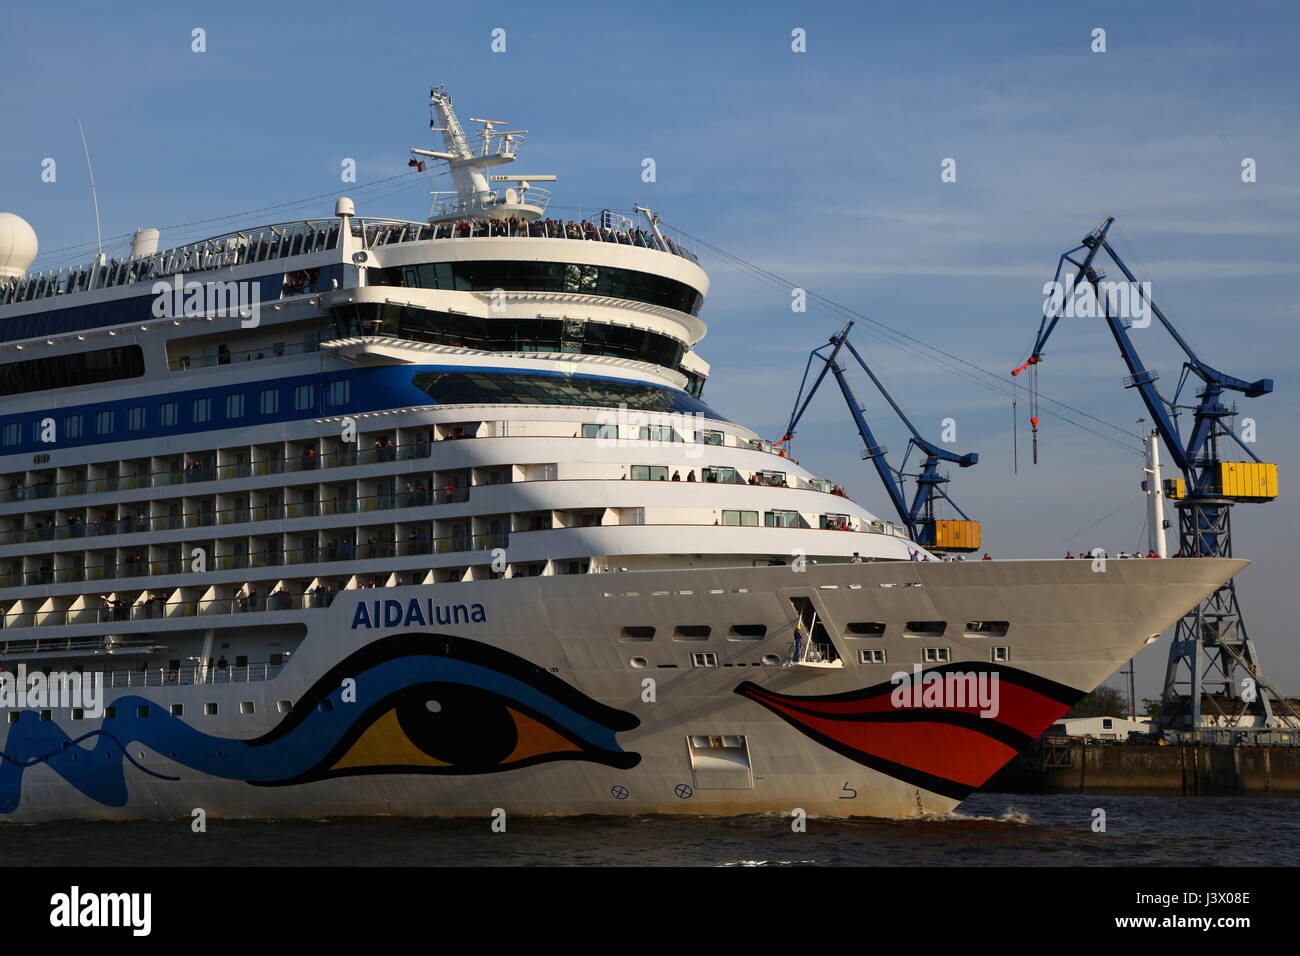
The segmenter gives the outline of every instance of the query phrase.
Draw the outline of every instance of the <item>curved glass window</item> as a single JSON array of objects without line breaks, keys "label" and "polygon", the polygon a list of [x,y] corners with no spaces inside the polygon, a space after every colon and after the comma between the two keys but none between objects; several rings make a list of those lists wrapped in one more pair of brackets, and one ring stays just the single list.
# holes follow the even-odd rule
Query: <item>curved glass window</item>
[{"label": "curved glass window", "polygon": [[[155,313],[154,308],[159,305],[159,296],[153,293],[86,305],[43,311],[10,317],[0,312],[0,341],[13,341],[157,319],[164,316]],[[277,273],[248,280],[259,284],[260,301],[265,302],[280,298],[283,274]],[[331,279],[341,277],[341,266],[328,266],[321,269],[317,291],[331,287]],[[211,273],[195,272],[183,274],[184,279],[204,282],[210,296],[217,280],[206,279]],[[130,281],[145,281],[143,276]]]},{"label": "curved glass window", "polygon": [[385,335],[418,341],[487,351],[566,352],[627,358],[677,370],[685,352],[685,344],[678,339],[652,331],[608,323],[568,319],[524,318],[484,318],[382,303],[363,303],[337,307],[332,310],[338,336]]},{"label": "curved glass window", "polygon": [[551,375],[477,371],[442,371],[417,373],[412,383],[440,404],[530,404],[617,407],[621,405],[637,410],[682,413],[697,413],[711,419],[726,420],[703,402],[683,392],[646,384],[619,380]]},{"label": "curved glass window", "polygon": [[142,349],[138,344],[59,356],[45,357],[0,365],[0,395],[13,395],[58,388],[90,385],[143,376],[145,369]]},{"label": "curved glass window", "polygon": [[369,284],[467,291],[489,291],[499,288],[509,291],[565,292],[622,298],[654,304],[698,316],[704,297],[688,284],[654,274],[620,268],[574,263],[507,260],[503,261],[467,261],[423,264],[367,270]]}]

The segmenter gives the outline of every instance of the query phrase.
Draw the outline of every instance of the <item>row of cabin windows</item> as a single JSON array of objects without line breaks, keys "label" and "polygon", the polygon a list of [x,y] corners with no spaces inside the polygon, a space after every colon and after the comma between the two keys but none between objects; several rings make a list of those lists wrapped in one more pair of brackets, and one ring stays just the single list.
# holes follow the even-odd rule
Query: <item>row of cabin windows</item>
[{"label": "row of cabin windows", "polygon": [[[774,510],[763,513],[763,526],[768,527],[802,528],[807,526],[800,512],[784,510]],[[757,527],[759,511],[722,510],[721,525],[728,526]],[[823,514],[819,516],[819,528],[830,529],[848,527],[849,515]]]},{"label": "row of cabin windows", "polygon": [[[738,484],[754,484],[773,487],[789,487],[785,472],[765,471],[758,471],[753,474],[753,482],[748,482],[742,478],[733,466],[705,466],[700,469],[701,481],[707,483]],[[642,465],[632,466],[631,478],[635,480],[668,480],[669,476],[668,466]],[[584,437],[617,437],[615,433],[588,435],[584,433]],[[649,440],[645,430],[643,427],[641,436],[642,440]],[[665,440],[682,441],[679,438]]]},{"label": "row of cabin windows", "polygon": [[[951,663],[950,649],[942,647],[923,647],[922,663]],[[859,650],[859,663],[868,664],[887,664],[887,657],[885,649],[877,648]],[[1010,648],[1006,646],[995,646],[990,649],[990,661],[996,663],[1006,662],[1010,660]]]},{"label": "row of cabin windows", "polygon": [[[84,437],[87,417],[93,417],[94,434],[101,436],[113,435],[117,423],[116,410],[105,410],[89,415],[83,412],[66,416],[61,420],[63,439],[76,439]],[[294,411],[306,411],[315,407],[315,387],[312,383],[294,386],[291,398]],[[329,383],[325,393],[327,406],[347,405],[350,397],[350,382],[343,380]],[[224,413],[226,420],[238,420],[246,415],[246,397],[243,392],[225,395]],[[266,389],[257,392],[257,409],[263,415],[277,414],[280,407],[280,393],[278,389]],[[191,399],[190,411],[192,424],[204,424],[212,420],[212,398]],[[127,431],[142,431],[148,427],[149,406],[137,406],[126,409]],[[158,426],[167,428],[179,425],[179,402],[171,401],[158,405]],[[22,443],[22,422],[11,422],[0,428],[0,445],[12,446]],[[32,423],[36,440],[40,440],[45,429],[42,419]]]},{"label": "row of cabin windows", "polygon": [[[941,637],[946,630],[947,622],[910,621],[905,624],[904,637]],[[967,636],[1005,636],[1009,629],[1008,621],[972,621],[965,624]],[[672,637],[673,641],[708,641],[713,629],[707,625],[680,625],[674,629]],[[847,637],[883,637],[887,626],[882,622],[851,622],[846,625],[845,629]],[[655,626],[626,626],[620,629],[619,640],[623,643],[652,641],[656,634]],[[759,640],[767,635],[767,627],[763,624],[748,625],[731,625],[728,635],[728,639],[742,639]]]},{"label": "row of cabin windows", "polygon": [[[254,701],[240,701],[239,709],[240,715],[253,715],[256,711]],[[203,705],[204,716],[218,716],[220,712],[219,704],[215,702],[208,702]],[[277,709],[279,713],[289,713],[292,709],[292,700],[285,699],[277,701]],[[169,714],[179,717],[184,716],[185,709],[183,704],[177,703],[169,705]],[[148,718],[151,708],[147,705],[138,705],[135,710],[136,718]],[[104,719],[113,719],[117,718],[117,709],[113,706],[104,707]],[[72,708],[70,714],[72,720],[85,719],[84,708]],[[40,711],[40,718],[43,722],[52,720],[52,711],[47,709]],[[21,715],[19,711],[11,711],[8,716],[8,723],[17,723]]]},{"label": "row of cabin windows", "polygon": [[[673,641],[707,641],[711,638],[712,628],[708,625],[680,625],[674,629],[672,637]],[[761,640],[767,635],[767,627],[763,624],[731,625],[728,634],[728,640]],[[657,629],[653,626],[628,626],[621,629],[619,640],[625,643],[650,642],[654,639]]]},{"label": "row of cabin windows", "polygon": [[[691,666],[696,668],[705,667],[719,667],[718,652],[692,652],[691,657]],[[948,648],[924,648],[922,662],[927,663],[951,663],[951,655]],[[864,664],[887,664],[885,649],[864,649],[859,652],[858,662]],[[991,649],[990,662],[1006,662],[1010,660],[1009,647],[999,646]],[[637,657],[636,661],[644,660]]]},{"label": "row of cabin windows", "polygon": [[[640,426],[639,435],[641,440],[684,442],[688,440],[675,430],[672,426],[664,425]],[[582,425],[581,435],[585,438],[616,439],[620,436],[617,424],[596,424],[588,423]],[[725,444],[725,434],[721,430],[706,430],[697,431],[695,440],[702,444],[721,446]]]},{"label": "row of cabin windows", "polygon": [[[946,632],[949,623],[945,621],[907,621],[904,626],[904,637],[941,638]],[[1005,637],[1009,630],[1009,621],[969,621],[965,623],[964,634],[969,637]],[[851,622],[845,625],[846,637],[883,637],[886,630],[886,624],[882,622]]]}]

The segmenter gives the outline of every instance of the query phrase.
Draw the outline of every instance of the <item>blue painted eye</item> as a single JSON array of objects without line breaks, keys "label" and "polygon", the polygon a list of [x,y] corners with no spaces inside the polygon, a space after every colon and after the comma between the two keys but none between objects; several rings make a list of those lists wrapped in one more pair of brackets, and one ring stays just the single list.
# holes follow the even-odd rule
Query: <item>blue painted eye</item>
[{"label": "blue painted eye", "polygon": [[[538,665],[491,645],[447,635],[414,633],[383,638],[358,650],[321,677],[270,732],[249,741],[212,736],[138,697],[120,697],[113,705],[121,714],[74,740],[32,711],[11,726],[0,759],[0,814],[14,811],[20,798],[25,770],[43,763],[79,791],[107,806],[125,806],[129,799],[123,764],[156,779],[178,780],[138,762],[128,750],[133,741],[201,774],[263,786],[285,786],[350,775],[416,773],[457,775],[502,772],[551,761],[578,760],[626,770],[640,764],[640,754],[623,750],[615,736],[640,726],[637,716],[602,704]],[[75,746],[94,740],[91,761]]]},{"label": "blue painted eye", "polygon": [[[366,647],[335,668],[313,687],[281,725],[264,737],[248,742],[251,750],[286,748],[294,737],[333,733],[335,741],[324,753],[310,746],[319,756],[301,771],[274,779],[249,779],[263,785],[287,785],[340,776],[396,773],[475,774],[499,772],[557,760],[582,760],[627,770],[640,762],[639,754],[623,751],[616,743],[615,732],[639,726],[636,716],[602,705],[538,666],[491,645],[442,635],[410,634],[387,638]],[[354,675],[358,702],[346,703],[339,689],[346,675]],[[319,703],[336,700],[333,711],[322,712]]]}]

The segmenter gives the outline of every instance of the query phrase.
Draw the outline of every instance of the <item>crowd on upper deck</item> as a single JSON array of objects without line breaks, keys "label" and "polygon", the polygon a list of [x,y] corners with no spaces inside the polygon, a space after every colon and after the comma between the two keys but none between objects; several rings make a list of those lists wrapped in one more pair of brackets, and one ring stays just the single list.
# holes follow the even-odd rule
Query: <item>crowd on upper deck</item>
[{"label": "crowd on upper deck", "polygon": [[419,227],[419,234],[410,234],[410,224],[380,224],[367,226],[365,238],[369,244],[442,238],[497,237],[530,237],[574,239],[617,243],[661,250],[666,246],[668,251],[693,259],[687,252],[670,238],[664,237],[662,245],[657,236],[638,227],[623,230],[600,226],[590,221],[547,219],[528,220],[517,217],[487,219],[463,219],[448,223],[440,223]]}]

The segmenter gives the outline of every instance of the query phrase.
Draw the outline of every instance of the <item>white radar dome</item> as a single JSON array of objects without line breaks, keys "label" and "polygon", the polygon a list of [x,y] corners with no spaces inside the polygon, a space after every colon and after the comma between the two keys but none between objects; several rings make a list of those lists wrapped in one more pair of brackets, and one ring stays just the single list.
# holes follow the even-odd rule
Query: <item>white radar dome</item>
[{"label": "white radar dome", "polygon": [[37,256],[38,248],[37,236],[31,225],[19,216],[9,213],[0,212],[0,278],[19,278],[24,276]]}]

